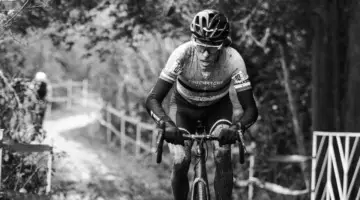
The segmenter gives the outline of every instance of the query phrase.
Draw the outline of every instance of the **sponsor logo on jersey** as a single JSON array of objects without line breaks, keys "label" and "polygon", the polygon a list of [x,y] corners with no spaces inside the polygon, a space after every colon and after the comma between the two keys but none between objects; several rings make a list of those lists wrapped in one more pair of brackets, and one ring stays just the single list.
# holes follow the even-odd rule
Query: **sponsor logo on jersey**
[{"label": "sponsor logo on jersey", "polygon": [[181,72],[182,68],[180,60],[176,60],[175,65],[176,66],[173,71],[173,73],[178,74]]},{"label": "sponsor logo on jersey", "polygon": [[247,78],[242,71],[239,71],[233,78],[233,79],[235,83],[235,84],[239,84],[247,80]]},{"label": "sponsor logo on jersey", "polygon": [[224,82],[222,81],[198,81],[190,80],[191,83],[197,86],[212,86],[212,87],[220,85]]}]

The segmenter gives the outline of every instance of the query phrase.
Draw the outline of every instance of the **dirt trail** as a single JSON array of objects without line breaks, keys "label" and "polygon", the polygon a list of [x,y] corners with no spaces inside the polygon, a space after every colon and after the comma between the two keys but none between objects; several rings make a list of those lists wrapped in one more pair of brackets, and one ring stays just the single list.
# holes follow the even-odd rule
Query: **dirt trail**
[{"label": "dirt trail", "polygon": [[129,156],[124,157],[120,157],[119,149],[114,147],[108,147],[96,124],[96,120],[97,110],[88,110],[85,112],[73,113],[69,116],[65,116],[55,119],[48,120],[44,122],[44,127],[53,142],[55,154],[57,155],[54,162],[55,172],[52,178],[52,190],[55,194],[53,199],[94,199],[98,200],[103,199],[131,200],[152,199],[169,199],[169,183],[168,178],[171,172],[163,173],[164,169],[159,169],[159,166],[154,167],[150,158],[145,158],[140,162]]},{"label": "dirt trail", "polygon": [[77,141],[70,137],[65,136],[78,129],[84,128],[95,122],[96,118],[96,111],[92,111],[88,114],[80,114],[73,116],[66,117],[55,120],[45,122],[44,127],[50,137],[49,138],[53,140],[54,150],[55,153],[61,153],[64,155],[58,163],[59,170],[63,170],[67,172],[60,177],[65,180],[77,182],[88,181],[91,177],[91,172],[96,171],[99,173],[104,173],[108,172],[107,167],[99,160],[98,155],[94,154],[87,148],[82,143],[82,141]]}]

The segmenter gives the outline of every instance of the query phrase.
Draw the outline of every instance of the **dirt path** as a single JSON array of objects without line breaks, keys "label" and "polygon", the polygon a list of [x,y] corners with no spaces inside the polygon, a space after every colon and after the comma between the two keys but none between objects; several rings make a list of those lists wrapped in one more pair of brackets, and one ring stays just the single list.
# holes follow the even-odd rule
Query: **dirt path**
[{"label": "dirt path", "polygon": [[101,173],[105,173],[109,171],[106,166],[100,161],[98,157],[82,144],[82,141],[77,141],[70,137],[66,137],[66,133],[70,134],[77,129],[85,128],[95,122],[96,118],[96,111],[91,111],[87,114],[80,114],[66,117],[55,120],[45,122],[44,127],[50,137],[53,141],[54,148],[54,152],[63,154],[61,161],[57,162],[59,169],[68,172],[63,174],[59,178],[70,181],[81,182],[90,180],[91,175],[92,171],[97,171]]},{"label": "dirt path", "polygon": [[169,199],[170,191],[168,178],[171,172],[163,173],[164,169],[159,169],[159,166],[154,167],[150,159],[144,159],[140,162],[131,157],[120,157],[119,149],[114,147],[109,148],[100,132],[96,123],[96,116],[98,112],[95,110],[87,110],[86,113],[72,113],[72,115],[46,121],[44,127],[53,140],[55,154],[57,155],[54,164],[55,172],[52,178],[52,190],[55,194],[53,199],[94,199],[98,200],[103,199],[129,200],[154,199]]}]

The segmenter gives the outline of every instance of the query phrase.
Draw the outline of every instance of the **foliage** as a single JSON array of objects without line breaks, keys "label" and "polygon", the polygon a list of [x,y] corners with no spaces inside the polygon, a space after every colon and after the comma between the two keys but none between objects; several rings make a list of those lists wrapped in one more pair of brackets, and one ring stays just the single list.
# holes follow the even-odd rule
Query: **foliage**
[{"label": "foliage", "polygon": [[45,162],[47,157],[45,153],[37,154],[38,155],[28,154],[29,155],[16,153],[6,151],[3,155],[3,166],[2,170],[3,176],[2,185],[4,185],[3,190],[5,191],[9,190],[16,191],[25,190],[26,192],[38,194],[44,194],[47,185],[46,182],[47,167]]},{"label": "foliage", "polygon": [[[309,1],[291,0],[246,0],[236,1],[232,0],[192,1],[184,0],[176,1],[152,1],[148,0],[132,1],[105,0],[101,1],[56,1],[48,7],[23,13],[12,30],[27,34],[20,38],[29,43],[21,48],[15,41],[7,40],[1,48],[3,66],[15,66],[28,70],[27,74],[31,75],[38,69],[49,73],[54,81],[89,78],[93,84],[92,88],[99,91],[104,99],[117,108],[138,113],[145,121],[151,121],[140,108],[147,93],[153,84],[172,50],[179,44],[189,39],[188,25],[193,15],[202,8],[216,8],[225,11],[232,22],[232,33],[233,45],[242,55],[247,64],[260,114],[258,121],[250,130],[257,143],[257,177],[273,182],[298,188],[304,187],[298,166],[278,165],[267,162],[268,157],[278,154],[299,154],[294,136],[292,116],[284,87],[284,81],[280,64],[282,57],[279,51],[279,45],[284,45],[287,53],[286,58],[291,79],[291,87],[295,97],[302,129],[306,147],[309,147],[311,139],[310,108],[310,40],[311,30],[309,26]],[[37,25],[35,18],[43,21]],[[293,181],[296,176],[299,181]]]},{"label": "foliage", "polygon": [[[29,142],[29,136],[33,134],[32,117],[31,108],[34,107],[35,94],[31,91],[26,80],[18,79],[14,79],[10,82],[0,70],[1,84],[2,85],[1,92],[1,128],[5,130],[4,135],[4,139],[10,139],[15,140],[19,142]],[[27,135],[28,137],[23,137]]]},{"label": "foliage", "polygon": [[[29,88],[30,83],[28,80],[19,78],[9,79],[7,75],[0,71],[0,128],[5,130],[2,142],[10,144],[19,143],[27,143],[34,142],[38,143],[42,141],[43,137],[35,130],[33,118],[33,110],[36,105],[36,98],[34,92]],[[46,180],[46,162],[44,162],[42,158],[43,154],[37,154],[37,155],[12,152],[5,150],[2,155],[2,184],[4,190],[12,190],[16,191],[23,190],[30,192],[40,193],[44,192]]]},{"label": "foliage", "polygon": [[21,71],[25,69],[24,64],[25,58],[23,53],[21,50],[21,46],[16,43],[18,42],[14,41],[11,37],[7,37],[2,40],[0,40],[0,54],[1,58],[0,63],[1,69],[4,73],[14,75],[19,75]]}]

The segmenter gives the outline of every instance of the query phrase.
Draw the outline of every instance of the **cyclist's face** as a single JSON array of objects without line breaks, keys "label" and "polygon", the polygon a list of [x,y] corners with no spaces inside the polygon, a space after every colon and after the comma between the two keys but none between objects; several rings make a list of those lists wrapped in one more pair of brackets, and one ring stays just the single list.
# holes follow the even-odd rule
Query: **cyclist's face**
[{"label": "cyclist's face", "polygon": [[220,52],[218,47],[208,47],[200,45],[196,45],[196,50],[198,55],[199,61],[206,65],[207,65],[211,64],[215,62],[219,53]]}]

